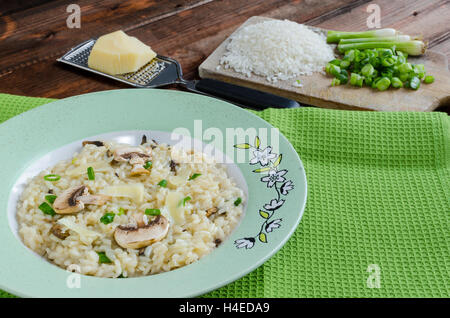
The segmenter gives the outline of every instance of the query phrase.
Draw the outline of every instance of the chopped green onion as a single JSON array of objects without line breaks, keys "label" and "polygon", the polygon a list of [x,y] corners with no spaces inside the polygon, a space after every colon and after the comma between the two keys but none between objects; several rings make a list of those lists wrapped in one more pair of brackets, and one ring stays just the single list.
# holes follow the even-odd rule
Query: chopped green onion
[{"label": "chopped green onion", "polygon": [[145,212],[146,215],[157,216],[161,214],[161,213],[160,209],[146,209]]},{"label": "chopped green onion", "polygon": [[202,175],[198,173],[194,173],[189,179],[189,180],[193,180]]},{"label": "chopped green onion", "polygon": [[409,83],[408,83],[410,88],[416,90],[420,87],[420,79],[416,76],[415,76],[410,79]]},{"label": "chopped green onion", "polygon": [[113,262],[106,256],[105,252],[97,252],[97,253],[99,257],[99,264],[101,264],[105,263],[108,264]]},{"label": "chopped green onion", "polygon": [[362,75],[366,77],[372,76],[372,74],[373,74],[375,70],[373,66],[370,64],[366,64],[361,70]]},{"label": "chopped green onion", "polygon": [[148,170],[149,169],[152,167],[152,162],[151,161],[147,161],[143,167]]},{"label": "chopped green onion", "polygon": [[334,77],[331,83],[331,86],[338,86],[342,83],[341,82],[339,79],[335,78]]},{"label": "chopped green onion", "polygon": [[398,78],[399,76],[399,78],[402,82],[406,82],[409,78],[410,77],[409,73],[403,73],[399,74]]},{"label": "chopped green onion", "polygon": [[101,222],[106,225],[107,224],[109,224],[113,222],[115,215],[113,212],[107,212],[109,213],[105,213],[100,219]]},{"label": "chopped green onion", "polygon": [[435,79],[434,76],[430,75],[426,75],[428,76],[425,76],[424,81],[424,83],[429,84],[433,83]]},{"label": "chopped green onion", "polygon": [[401,73],[408,73],[412,71],[413,69],[412,65],[409,63],[405,63],[398,66],[398,71]]},{"label": "chopped green onion", "polygon": [[164,179],[162,180],[157,184],[160,186],[165,188],[167,185],[167,180]]},{"label": "chopped green onion", "polygon": [[92,167],[88,167],[87,169],[88,179],[91,180],[95,180],[95,176],[94,169]]},{"label": "chopped green onion", "polygon": [[391,81],[386,77],[382,77],[381,79],[377,81],[376,86],[377,89],[381,91],[388,89],[391,83]]},{"label": "chopped green onion", "polygon": [[357,52],[359,52],[359,50],[350,50],[345,53],[344,60],[351,62],[353,62],[355,59],[355,55],[356,57]]},{"label": "chopped green onion", "polygon": [[50,203],[51,204],[53,204],[57,197],[56,195],[46,195],[45,197],[46,201]]},{"label": "chopped green onion", "polygon": [[340,74],[341,70],[340,67],[334,64],[328,63],[325,68],[326,72],[330,74],[335,76],[339,74]]},{"label": "chopped green onion", "polygon": [[340,64],[340,68],[343,69],[347,69],[350,65],[350,61],[346,60],[342,60]]},{"label": "chopped green onion", "polygon": [[190,198],[192,197],[188,196],[184,198],[180,201],[179,206],[185,206],[186,202],[192,199]]},{"label": "chopped green onion", "polygon": [[61,179],[61,176],[57,174],[47,174],[49,175],[45,175],[44,178],[47,181],[57,181]]},{"label": "chopped green onion", "polygon": [[234,202],[234,205],[237,206],[241,204],[242,202],[242,198],[238,197]]},{"label": "chopped green onion", "polygon": [[124,208],[121,207],[118,209],[119,211],[117,215],[120,216],[125,214],[125,212]]},{"label": "chopped green onion", "polygon": [[332,60],[328,63],[338,66],[340,66],[342,61],[338,59],[334,59],[335,60]]},{"label": "chopped green onion", "polygon": [[403,87],[403,84],[401,80],[397,77],[392,77],[391,82],[392,87],[397,88],[399,88]]},{"label": "chopped green onion", "polygon": [[362,87],[364,81],[364,77],[356,73],[351,73],[350,83],[351,85],[356,86]]},{"label": "chopped green onion", "polygon": [[53,209],[47,202],[44,202],[38,207],[44,214],[54,216],[56,213]]},{"label": "chopped green onion", "polygon": [[413,70],[414,74],[416,74],[419,78],[420,79],[424,78],[425,74],[425,69],[424,64],[417,64],[413,66]]}]

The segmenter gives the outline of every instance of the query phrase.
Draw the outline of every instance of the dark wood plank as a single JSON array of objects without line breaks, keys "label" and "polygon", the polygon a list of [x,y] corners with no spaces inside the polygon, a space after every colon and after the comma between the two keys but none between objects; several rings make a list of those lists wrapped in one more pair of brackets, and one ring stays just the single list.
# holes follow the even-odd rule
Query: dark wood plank
[{"label": "dark wood plank", "polygon": [[36,63],[46,59],[52,59],[63,54],[75,44],[94,37],[120,29],[127,31],[159,20],[212,1],[213,0],[180,0],[164,1],[130,0],[126,1],[110,0],[84,0],[75,2],[81,7],[81,28],[75,28],[71,29],[67,27],[66,20],[69,15],[66,11],[67,6],[75,1],[69,0],[58,0],[31,7],[27,9],[14,12],[9,15],[0,18],[0,74],[31,63]]},{"label": "dark wood plank", "polygon": [[[141,24],[127,32],[152,46],[158,53],[170,56],[178,60],[183,67],[186,78],[191,79],[196,76],[198,65],[236,28],[249,17],[256,15],[263,15],[281,18],[288,17],[299,22],[303,22],[335,9],[351,4],[354,1],[342,0],[334,1],[330,0],[317,2],[280,0],[275,2],[262,0],[244,1],[216,1],[207,3],[200,6],[182,11],[148,23]],[[95,91],[126,87],[109,80],[56,63],[54,59],[64,52],[53,57],[47,56],[40,60],[32,59],[5,70],[0,75],[0,86],[3,92],[33,96],[39,96],[60,98]],[[45,46],[62,44],[52,40],[48,40]],[[69,47],[78,44],[78,40],[72,40]],[[356,1],[360,4],[367,1]]]}]

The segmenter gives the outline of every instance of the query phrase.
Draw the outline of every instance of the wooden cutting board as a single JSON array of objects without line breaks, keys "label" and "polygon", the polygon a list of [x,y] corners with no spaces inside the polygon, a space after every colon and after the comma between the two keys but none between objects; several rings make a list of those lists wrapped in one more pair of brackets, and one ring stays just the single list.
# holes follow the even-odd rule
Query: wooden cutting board
[{"label": "wooden cutting board", "polygon": [[[368,87],[358,88],[347,85],[343,85],[335,87],[330,86],[332,77],[319,73],[315,73],[309,76],[300,76],[294,79],[272,83],[268,82],[264,77],[255,75],[248,77],[230,69],[226,69],[218,63],[226,50],[226,46],[231,38],[227,38],[199,67],[199,74],[201,78],[211,78],[264,91],[296,100],[304,104],[327,108],[342,109],[358,109],[384,111],[432,111],[438,107],[450,104],[450,74],[448,70],[448,62],[445,55],[437,52],[429,51],[423,56],[416,58],[411,57],[407,60],[415,64],[421,63],[425,64],[427,74],[435,76],[435,82],[431,84],[421,83],[421,87],[416,91],[408,89],[391,89],[381,92]],[[245,26],[272,19],[256,16],[249,19],[237,29],[235,33]],[[327,30],[311,27],[314,31],[325,34]],[[298,78],[304,87],[297,87],[293,85]]]}]

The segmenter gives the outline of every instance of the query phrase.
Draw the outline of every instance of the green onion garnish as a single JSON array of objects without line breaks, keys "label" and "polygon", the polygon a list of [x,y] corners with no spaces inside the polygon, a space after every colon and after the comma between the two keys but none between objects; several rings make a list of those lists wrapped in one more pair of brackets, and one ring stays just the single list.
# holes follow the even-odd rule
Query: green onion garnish
[{"label": "green onion garnish", "polygon": [[161,213],[160,209],[146,209],[145,212],[146,215],[157,216],[161,214]]},{"label": "green onion garnish", "polygon": [[237,205],[241,204],[242,200],[239,196],[234,203],[235,206],[239,206]]},{"label": "green onion garnish", "polygon": [[113,212],[107,212],[109,213],[105,213],[100,219],[101,222],[106,225],[107,224],[112,223],[114,219],[115,215]]},{"label": "green onion garnish", "polygon": [[54,216],[56,213],[53,209],[47,202],[44,202],[38,207],[44,214]]},{"label": "green onion garnish", "polygon": [[97,253],[99,257],[99,262],[100,264],[105,263],[112,263],[112,261],[106,256],[105,252],[97,252]]},{"label": "green onion garnish", "polygon": [[143,167],[148,170],[149,169],[152,167],[152,162],[151,161],[147,161]]},{"label": "green onion garnish", "polygon": [[47,181],[56,181],[60,180],[61,176],[56,174],[49,174],[45,176],[44,175],[44,179]]},{"label": "green onion garnish", "polygon": [[46,201],[50,203],[51,204],[53,204],[57,197],[56,195],[46,195],[45,197]]},{"label": "green onion garnish", "polygon": [[162,180],[157,184],[160,186],[165,188],[167,185],[167,180],[164,179]]},{"label": "green onion garnish", "polygon": [[120,206],[118,214],[116,215],[120,216],[125,214],[125,210],[121,207]]},{"label": "green onion garnish", "polygon": [[190,198],[192,197],[188,196],[184,198],[180,201],[179,206],[185,206],[186,202],[192,199]]},{"label": "green onion garnish", "polygon": [[202,175],[198,173],[194,173],[189,179],[189,180],[193,180]]},{"label": "green onion garnish", "polygon": [[88,179],[91,180],[95,180],[95,176],[94,169],[92,167],[88,167],[87,169]]}]

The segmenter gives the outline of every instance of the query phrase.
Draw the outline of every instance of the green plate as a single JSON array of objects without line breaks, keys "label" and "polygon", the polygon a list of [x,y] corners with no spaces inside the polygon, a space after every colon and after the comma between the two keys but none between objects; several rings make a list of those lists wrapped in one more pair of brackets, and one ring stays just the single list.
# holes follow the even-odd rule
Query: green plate
[{"label": "green plate", "polygon": [[[283,246],[300,222],[306,202],[306,178],[303,166],[296,152],[287,139],[269,124],[252,113],[220,100],[194,94],[167,90],[126,89],[93,93],[64,99],[34,109],[15,117],[0,125],[0,147],[2,154],[0,161],[0,200],[2,213],[0,217],[0,254],[2,258],[0,265],[0,288],[20,296],[37,297],[193,297],[218,288],[243,276],[259,266]],[[15,211],[18,198],[26,180],[43,168],[70,157],[73,151],[81,147],[80,141],[96,135],[120,141],[136,142],[142,133],[178,142],[181,135],[194,144],[216,150],[215,154],[226,154],[228,172],[247,193],[244,216],[227,240],[211,253],[193,264],[168,272],[144,277],[121,279],[101,278],[74,274],[48,262],[27,248],[18,238]]]}]

